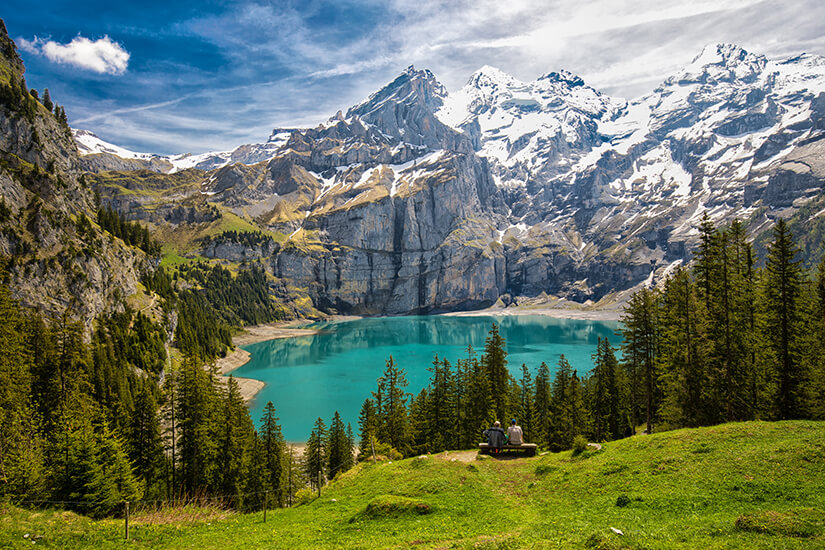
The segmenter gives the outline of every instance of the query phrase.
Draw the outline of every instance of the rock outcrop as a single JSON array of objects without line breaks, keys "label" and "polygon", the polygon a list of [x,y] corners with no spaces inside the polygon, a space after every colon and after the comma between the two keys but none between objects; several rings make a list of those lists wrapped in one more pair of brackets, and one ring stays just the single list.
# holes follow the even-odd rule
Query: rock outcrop
[{"label": "rock outcrop", "polygon": [[141,252],[129,247],[97,227],[94,194],[85,176],[80,170],[80,160],[70,128],[29,94],[23,75],[24,67],[0,20],[0,198],[0,255],[14,257],[7,265],[12,290],[23,305],[36,309],[49,316],[59,317],[67,313],[83,322],[88,330],[99,314],[119,305],[121,299],[135,292],[141,272],[151,266],[151,261]]},{"label": "rock outcrop", "polygon": [[[274,130],[267,143],[235,152],[189,157],[189,165],[207,167],[214,155],[224,164],[205,172],[191,171],[185,186],[167,174],[153,184],[144,172],[98,175],[94,181],[106,188],[105,198],[123,210],[161,225],[206,223],[206,216],[228,212],[277,239],[278,246],[202,243],[199,254],[228,261],[262,261],[273,275],[305,291],[321,309],[368,314],[392,314],[475,308],[506,299],[552,295],[586,301],[659,280],[676,266],[688,262],[700,219],[707,212],[718,225],[742,218],[760,247],[772,219],[789,216],[802,234],[825,233],[822,150],[825,133],[825,59],[807,54],[776,62],[724,43],[706,48],[695,60],[644,97],[631,101],[605,96],[568,71],[554,71],[527,83],[487,66],[476,72],[462,89],[449,95],[430,72],[410,68],[363,102],[311,129]],[[801,242],[809,259],[822,243],[804,237]],[[118,176],[136,183],[113,183]]]}]

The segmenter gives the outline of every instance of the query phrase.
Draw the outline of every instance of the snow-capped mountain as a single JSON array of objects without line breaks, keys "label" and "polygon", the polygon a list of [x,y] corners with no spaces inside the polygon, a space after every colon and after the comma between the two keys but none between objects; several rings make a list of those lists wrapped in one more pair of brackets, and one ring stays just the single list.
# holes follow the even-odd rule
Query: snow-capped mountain
[{"label": "snow-capped mountain", "polygon": [[[812,215],[803,227],[825,212],[825,139],[825,59],[807,54],[776,62],[725,44],[708,48],[646,96],[630,101],[603,95],[571,73],[558,70],[526,83],[489,66],[481,69],[459,90],[449,94],[430,71],[410,67],[366,100],[314,128],[274,132],[266,144],[243,146],[232,152],[164,158],[173,168],[209,167],[199,191],[207,200],[254,219],[262,228],[287,234],[287,244],[271,257],[272,273],[311,290],[318,307],[365,313],[400,313],[476,307],[503,297],[553,294],[584,300],[650,282],[687,260],[700,218],[706,211],[718,224],[744,218],[753,236],[758,236],[773,218]],[[145,162],[137,153],[129,160]]]},{"label": "snow-capped mountain", "polygon": [[582,79],[566,71],[548,73],[531,82],[522,82],[496,68],[486,66],[472,75],[464,87],[446,98],[436,115],[441,121],[471,136],[480,154],[493,162],[499,184],[507,186],[525,186],[529,180],[544,179],[568,170],[580,157],[602,142],[598,124],[600,120],[611,117],[626,102],[608,97],[585,85]]},{"label": "snow-capped mountain", "polygon": [[296,129],[279,129],[274,129],[266,143],[242,145],[231,151],[211,152],[196,154],[160,155],[149,153],[135,152],[104,141],[92,132],[81,129],[72,130],[85,169],[91,171],[147,169],[164,173],[171,173],[191,168],[203,170],[213,170],[233,163],[253,164],[273,158],[279,149],[285,144],[289,137]]}]

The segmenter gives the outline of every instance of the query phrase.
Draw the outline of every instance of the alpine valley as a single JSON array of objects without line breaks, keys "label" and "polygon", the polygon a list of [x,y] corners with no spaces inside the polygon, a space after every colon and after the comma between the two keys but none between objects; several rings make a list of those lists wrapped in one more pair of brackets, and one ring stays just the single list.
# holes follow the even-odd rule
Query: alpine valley
[{"label": "alpine valley", "polygon": [[[823,227],[825,167],[825,57],[806,55],[773,61],[730,44],[707,47],[687,66],[646,95],[632,101],[606,96],[567,71],[551,72],[525,83],[493,67],[481,67],[460,90],[449,93],[430,71],[410,67],[363,102],[313,128],[276,128],[265,143],[242,145],[234,151],[165,157],[126,150],[83,130],[72,130],[78,148],[64,138],[56,139],[72,177],[86,182],[123,217],[146,223],[162,243],[167,257],[212,258],[227,264],[258,262],[293,302],[329,313],[376,315],[462,310],[560,298],[605,306],[621,302],[631,288],[661,280],[675,266],[686,263],[705,213],[719,226],[740,218],[762,252],[763,234],[777,217],[788,219],[809,264],[819,249]],[[18,132],[4,115],[3,140],[18,143]],[[36,267],[18,272],[21,281]],[[114,252],[119,261],[135,262]]]},{"label": "alpine valley", "polygon": [[362,103],[312,129],[275,129],[266,143],[243,145],[230,152],[162,157],[132,152],[107,143],[85,130],[74,130],[82,165],[105,200],[129,218],[143,220],[165,233],[230,212],[274,238],[249,246],[228,238],[187,243],[177,252],[233,261],[262,259],[268,272],[306,291],[318,309],[342,313],[399,314],[476,308],[546,295],[581,301],[615,301],[618,293],[662,276],[686,260],[703,213],[720,225],[739,217],[756,240],[777,216],[789,219],[809,258],[818,250],[822,228],[825,131],[825,59],[807,54],[775,62],[726,44],[705,48],[692,63],[644,97],[629,101],[601,94],[567,71],[552,72],[526,83],[485,65],[461,89],[449,94],[430,71],[409,68]]}]

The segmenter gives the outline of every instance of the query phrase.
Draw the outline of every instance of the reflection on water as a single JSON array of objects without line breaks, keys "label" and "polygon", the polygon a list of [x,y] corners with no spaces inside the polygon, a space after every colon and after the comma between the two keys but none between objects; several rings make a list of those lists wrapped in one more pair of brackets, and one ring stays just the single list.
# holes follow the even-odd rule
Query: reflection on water
[{"label": "reflection on water", "polygon": [[615,346],[621,341],[615,333],[619,326],[618,322],[607,322],[561,319],[537,316],[487,317],[468,317],[420,316],[408,317],[375,318],[333,323],[317,323],[308,326],[323,331],[315,335],[269,341],[245,346],[251,355],[251,361],[236,371],[235,375],[263,380],[267,385],[252,404],[251,412],[256,422],[260,417],[263,406],[270,400],[274,403],[282,422],[287,441],[305,441],[316,417],[321,416],[327,423],[336,409],[357,431],[357,416],[364,399],[370,396],[389,356],[405,369],[410,383],[407,390],[415,394],[428,383],[428,369],[436,353],[452,362],[467,356],[467,347],[472,346],[480,354],[492,322],[497,322],[507,343],[509,366],[515,376],[524,362],[533,373],[544,360],[552,370],[563,353],[575,369],[585,373],[592,368],[591,354],[595,352],[597,337],[608,337]]}]

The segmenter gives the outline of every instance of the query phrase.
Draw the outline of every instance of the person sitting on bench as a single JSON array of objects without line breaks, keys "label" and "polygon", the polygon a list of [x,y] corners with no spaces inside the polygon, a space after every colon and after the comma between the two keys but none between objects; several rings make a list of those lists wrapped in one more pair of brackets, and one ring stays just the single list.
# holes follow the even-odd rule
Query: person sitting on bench
[{"label": "person sitting on bench", "polygon": [[516,419],[512,419],[511,424],[508,428],[508,441],[510,445],[523,445],[523,432],[521,427],[516,424]]},{"label": "person sitting on bench", "polygon": [[499,453],[501,448],[505,443],[505,431],[501,428],[501,424],[499,421],[495,421],[492,427],[484,431],[483,434],[487,439],[488,446],[493,449],[495,453]]}]

